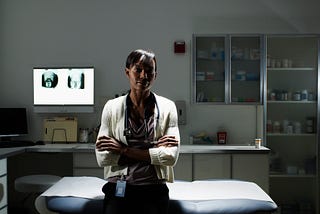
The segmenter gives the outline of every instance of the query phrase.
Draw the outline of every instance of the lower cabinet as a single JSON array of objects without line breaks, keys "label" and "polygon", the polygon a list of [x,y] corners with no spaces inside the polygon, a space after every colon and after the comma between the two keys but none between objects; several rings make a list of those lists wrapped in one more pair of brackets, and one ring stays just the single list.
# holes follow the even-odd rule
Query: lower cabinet
[{"label": "lower cabinet", "polygon": [[193,176],[192,167],[192,154],[179,154],[179,157],[177,162],[174,168],[174,172],[175,180],[181,180],[188,181],[192,181],[192,174]]},{"label": "lower cabinet", "polygon": [[269,164],[268,155],[266,154],[233,154],[232,157],[232,178],[241,180],[250,181],[255,183],[259,185],[265,192],[269,192]]},{"label": "lower cabinet", "polygon": [[231,160],[230,155],[218,154],[194,154],[193,157],[193,180],[213,179],[230,178],[231,178],[231,169],[230,164]]},{"label": "lower cabinet", "polygon": [[176,180],[184,180],[191,181],[195,180],[212,179],[236,179],[253,182],[260,186],[265,192],[269,193],[269,167],[268,154],[221,154],[211,153],[209,154],[180,154],[177,164],[174,168]]},{"label": "lower cabinet", "polygon": [[94,152],[83,152],[79,153],[74,153],[73,156],[73,176],[92,176],[102,178],[104,178],[104,172],[103,168],[98,166],[95,154]]}]

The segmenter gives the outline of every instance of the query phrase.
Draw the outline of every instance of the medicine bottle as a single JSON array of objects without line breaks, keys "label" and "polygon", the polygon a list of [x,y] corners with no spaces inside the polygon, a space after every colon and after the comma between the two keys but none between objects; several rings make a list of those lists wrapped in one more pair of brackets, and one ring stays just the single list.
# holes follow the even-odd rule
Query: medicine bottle
[{"label": "medicine bottle", "polygon": [[262,141],[260,138],[256,138],[258,139],[255,139],[255,148],[260,149]]},{"label": "medicine bottle", "polygon": [[267,120],[267,133],[272,133],[273,132],[272,121],[271,120]]},{"label": "medicine bottle", "polygon": [[296,91],[293,96],[293,100],[296,101],[300,101],[301,99],[301,95],[300,91]]},{"label": "medicine bottle", "polygon": [[303,91],[302,89],[301,96],[301,100],[303,101],[307,101],[308,99],[308,93],[306,89],[304,89]]},{"label": "medicine bottle", "polygon": [[79,138],[79,142],[82,143],[88,143],[89,139],[89,129],[87,128],[80,128]]},{"label": "medicine bottle", "polygon": [[280,122],[278,121],[274,121],[273,126],[273,132],[276,133],[280,133]]},{"label": "medicine bottle", "polygon": [[293,126],[294,130],[294,133],[300,134],[302,132],[301,127],[301,123],[299,122],[294,122]]}]

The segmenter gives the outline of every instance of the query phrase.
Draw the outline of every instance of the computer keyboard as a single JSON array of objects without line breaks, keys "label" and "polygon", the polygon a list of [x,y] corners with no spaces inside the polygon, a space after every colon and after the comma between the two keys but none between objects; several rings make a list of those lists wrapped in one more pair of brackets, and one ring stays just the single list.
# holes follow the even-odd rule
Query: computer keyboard
[{"label": "computer keyboard", "polygon": [[23,140],[17,140],[15,141],[0,141],[0,148],[4,148],[21,147],[32,146],[36,145],[33,141]]}]

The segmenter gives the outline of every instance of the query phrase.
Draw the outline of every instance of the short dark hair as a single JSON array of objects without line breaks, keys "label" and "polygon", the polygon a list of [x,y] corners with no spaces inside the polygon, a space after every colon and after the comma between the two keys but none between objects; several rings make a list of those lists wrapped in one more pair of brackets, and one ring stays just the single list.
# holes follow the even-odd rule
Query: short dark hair
[{"label": "short dark hair", "polygon": [[152,51],[148,51],[140,49],[139,49],[132,51],[128,56],[126,62],[126,68],[130,69],[133,66],[137,63],[139,62],[143,64],[150,64],[152,60],[155,62],[155,66],[154,70],[156,73],[157,69],[157,64],[156,60],[155,55]]}]

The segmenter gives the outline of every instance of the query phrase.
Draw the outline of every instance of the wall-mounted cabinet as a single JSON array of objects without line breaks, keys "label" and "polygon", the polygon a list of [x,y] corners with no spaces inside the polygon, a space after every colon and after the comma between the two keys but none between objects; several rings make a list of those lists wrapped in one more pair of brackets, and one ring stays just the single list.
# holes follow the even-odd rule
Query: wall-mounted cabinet
[{"label": "wall-mounted cabinet", "polygon": [[318,113],[318,73],[319,53],[318,42],[319,38],[316,36],[267,36],[267,76],[266,106],[265,134],[267,147],[271,149],[270,162],[270,195],[279,205],[283,213],[318,213],[319,209],[318,200],[319,187],[318,164]]},{"label": "wall-mounted cabinet", "polygon": [[233,104],[262,104],[264,68],[265,68],[264,52],[264,37],[260,35],[193,35],[193,96],[192,98],[194,103]]}]

